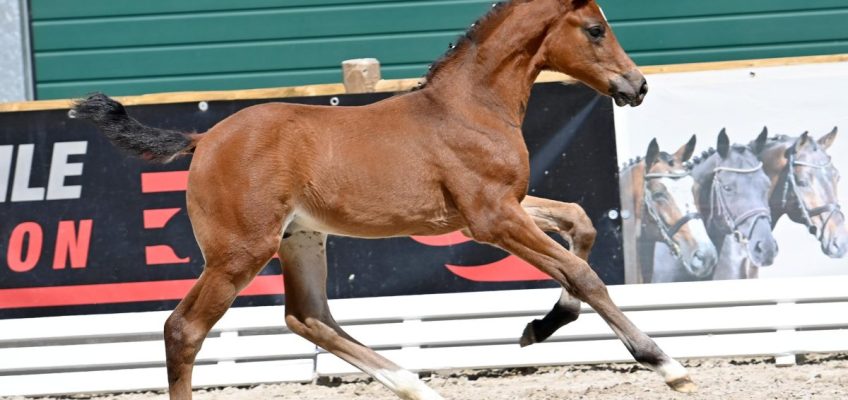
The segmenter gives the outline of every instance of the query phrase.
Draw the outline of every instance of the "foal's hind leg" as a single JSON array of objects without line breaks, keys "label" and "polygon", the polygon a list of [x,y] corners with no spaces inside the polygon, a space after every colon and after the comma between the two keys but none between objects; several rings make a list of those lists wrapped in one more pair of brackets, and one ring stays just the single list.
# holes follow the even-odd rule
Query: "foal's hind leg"
[{"label": "foal's hind leg", "polygon": [[638,362],[660,373],[668,385],[681,392],[690,392],[696,389],[685,368],[662,351],[654,341],[636,327],[611,300],[605,286],[586,261],[567,251],[541,231],[518,203],[505,200],[492,200],[487,207],[480,207],[479,199],[472,207],[460,202],[459,206],[469,224],[468,228],[476,240],[498,246],[523,259],[555,279],[578,298],[588,303],[603,317]]},{"label": "foal's hind leg", "polygon": [[[557,201],[528,196],[520,203],[523,208],[539,228],[546,232],[560,234],[570,245],[571,251],[583,260],[588,261],[588,257],[596,237],[596,230],[583,208],[576,204]],[[576,320],[579,316],[581,305],[580,301],[563,288],[560,298],[553,307],[543,319],[537,319],[527,324],[519,343],[523,347],[544,341],[563,326]]]},{"label": "foal's hind leg", "polygon": [[187,196],[188,212],[197,241],[203,253],[206,264],[202,275],[165,323],[164,331],[170,398],[174,400],[190,399],[192,370],[196,355],[209,331],[225,312],[239,293],[271,259],[279,247],[284,222],[292,210],[283,197],[270,190],[271,185],[258,185],[251,182],[269,182],[268,174],[262,175],[263,170],[251,171],[252,177],[245,176],[246,168],[212,168],[223,164],[220,158],[208,158],[209,154],[199,149],[193,161]]},{"label": "foal's hind leg", "polygon": [[210,329],[224,314],[238,294],[270,260],[279,245],[284,215],[276,219],[276,213],[268,213],[264,221],[233,221],[222,218],[210,219],[200,218],[190,211],[195,231],[206,261],[205,269],[196,283],[166,321],[164,329],[170,400],[192,399],[191,377],[195,358]]},{"label": "foal's hind leg", "polygon": [[325,251],[326,233],[299,230],[294,226],[290,231],[290,236],[283,240],[280,246],[279,253],[284,265],[286,300],[285,309],[287,326],[294,332],[341,358],[368,374],[386,386],[401,398],[411,400],[439,400],[443,398],[419,380],[417,375],[405,370],[358,342],[341,329],[332,316],[328,307],[326,289],[327,268]]}]

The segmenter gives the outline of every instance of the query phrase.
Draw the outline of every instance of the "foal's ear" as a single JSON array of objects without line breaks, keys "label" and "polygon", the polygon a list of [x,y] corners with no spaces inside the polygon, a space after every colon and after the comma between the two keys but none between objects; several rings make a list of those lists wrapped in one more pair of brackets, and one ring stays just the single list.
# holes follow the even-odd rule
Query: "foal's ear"
[{"label": "foal's ear", "polygon": [[729,153],[730,149],[730,141],[725,128],[723,128],[720,133],[718,137],[717,146],[717,151],[723,159],[727,157]]},{"label": "foal's ear", "polygon": [[838,127],[834,127],[832,131],[826,135],[818,139],[818,144],[825,150],[829,149],[835,140],[838,132]]},{"label": "foal's ear", "polygon": [[752,151],[756,154],[761,153],[764,149],[766,145],[768,138],[768,130],[764,126],[763,130],[754,142],[752,147]]},{"label": "foal's ear", "polygon": [[646,171],[650,169],[651,166],[657,161],[659,154],[659,146],[655,137],[650,143],[645,157],[645,161]]},{"label": "foal's ear", "polygon": [[682,163],[688,161],[692,156],[694,152],[697,140],[696,135],[693,135],[688,142],[679,149],[674,155],[676,159]]}]

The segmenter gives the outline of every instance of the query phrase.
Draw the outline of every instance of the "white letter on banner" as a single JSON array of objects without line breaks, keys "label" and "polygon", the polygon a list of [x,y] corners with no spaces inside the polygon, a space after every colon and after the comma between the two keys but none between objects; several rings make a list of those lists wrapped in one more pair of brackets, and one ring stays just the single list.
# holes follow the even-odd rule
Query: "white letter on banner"
[{"label": "white letter on banner", "polygon": [[29,187],[33,159],[34,145],[32,144],[18,145],[18,152],[13,184],[11,200],[13,202],[36,201],[43,200],[45,189],[38,187]]},{"label": "white letter on banner", "polygon": [[81,186],[77,185],[65,186],[64,183],[66,177],[71,176],[78,176],[82,175],[83,169],[83,163],[68,163],[67,158],[71,155],[79,155],[86,154],[87,148],[87,141],[55,143],[52,158],[50,172],[47,189],[47,200],[75,199],[79,199],[81,195]]},{"label": "white letter on banner", "polygon": [[5,202],[7,197],[9,181],[11,174],[11,165],[14,147],[11,145],[7,145],[3,146],[0,146],[0,203]]}]

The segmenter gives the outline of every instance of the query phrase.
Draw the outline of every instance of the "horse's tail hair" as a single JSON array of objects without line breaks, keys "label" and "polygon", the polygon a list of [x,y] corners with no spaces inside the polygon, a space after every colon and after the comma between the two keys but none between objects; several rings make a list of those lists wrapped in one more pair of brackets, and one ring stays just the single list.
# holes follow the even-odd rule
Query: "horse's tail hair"
[{"label": "horse's tail hair", "polygon": [[74,104],[69,114],[71,118],[90,121],[117,147],[131,155],[154,162],[163,163],[168,163],[180,155],[190,153],[200,140],[201,135],[154,128],[142,124],[128,115],[123,105],[101,93],[94,93]]}]

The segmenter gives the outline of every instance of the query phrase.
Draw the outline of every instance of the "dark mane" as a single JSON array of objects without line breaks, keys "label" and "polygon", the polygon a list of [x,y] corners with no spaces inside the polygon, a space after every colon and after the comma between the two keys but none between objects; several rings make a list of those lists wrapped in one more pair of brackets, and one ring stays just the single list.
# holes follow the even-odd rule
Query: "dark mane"
[{"label": "dark mane", "polygon": [[[693,169],[704,162],[713,155],[717,153],[716,149],[711,147],[707,150],[703,152],[699,155],[694,157],[685,163],[686,168],[689,170]],[[751,147],[747,145],[735,144],[731,144],[731,150],[739,153],[743,153],[748,150],[751,150]]]},{"label": "dark mane", "polygon": [[[621,168],[619,172],[624,172],[645,160],[642,156],[639,156],[634,159],[631,159],[624,163],[623,163]],[[660,161],[666,162],[668,164],[673,165],[674,161],[674,156],[666,152],[662,151],[658,154],[657,159]]]},{"label": "dark mane", "polygon": [[699,155],[695,156],[691,159],[685,163],[687,169],[690,170],[704,162],[711,156],[718,151],[712,147],[705,151],[704,151]]},{"label": "dark mane", "polygon": [[414,90],[424,88],[444,67],[452,62],[458,55],[463,53],[469,46],[475,44],[490,31],[492,27],[497,25],[496,22],[506,15],[505,11],[514,5],[520,3],[529,1],[531,0],[513,0],[494,3],[488,13],[481,17],[468,28],[465,33],[457,38],[455,43],[451,43],[446,53],[445,53],[430,65],[429,70],[422,81]]},{"label": "dark mane", "polygon": [[791,139],[793,138],[787,135],[775,135],[777,136],[773,136],[768,139],[771,142],[783,142]]},{"label": "dark mane", "polygon": [[622,165],[620,172],[623,172],[636,165],[643,161],[643,158],[640,156],[633,159],[631,159],[624,163]]}]

